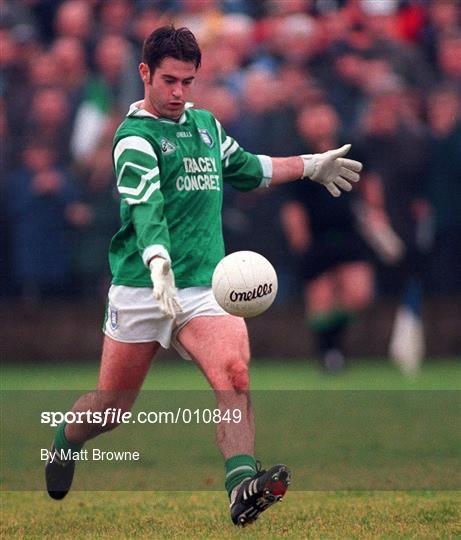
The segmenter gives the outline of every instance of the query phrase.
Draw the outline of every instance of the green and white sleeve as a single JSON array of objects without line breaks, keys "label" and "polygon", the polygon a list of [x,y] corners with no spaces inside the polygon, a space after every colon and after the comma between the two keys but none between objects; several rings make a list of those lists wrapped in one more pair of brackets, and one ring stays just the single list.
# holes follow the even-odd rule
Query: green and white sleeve
[{"label": "green and white sleeve", "polygon": [[218,120],[216,120],[221,152],[221,158],[223,170],[224,180],[237,189],[244,191],[250,190],[259,187],[269,187],[272,177],[272,161],[270,157],[265,155],[255,155],[245,151],[233,138],[227,135]]},{"label": "green and white sleeve", "polygon": [[145,265],[152,257],[158,255],[169,259],[170,242],[168,229],[164,214],[164,200],[161,188],[161,180],[157,156],[151,144],[144,138],[137,136],[129,136],[119,140],[113,150],[114,165],[117,179],[117,187],[122,200],[122,212],[128,211],[136,232],[137,245]]}]

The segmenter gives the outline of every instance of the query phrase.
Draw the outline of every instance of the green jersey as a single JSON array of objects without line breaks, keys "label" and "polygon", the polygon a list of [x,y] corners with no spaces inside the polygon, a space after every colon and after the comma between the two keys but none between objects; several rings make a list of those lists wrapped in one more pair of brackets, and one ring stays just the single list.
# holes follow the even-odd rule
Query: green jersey
[{"label": "green jersey", "polygon": [[269,183],[272,173],[271,159],[266,156],[257,156],[244,151],[235,140],[227,136],[221,125],[209,111],[187,108],[177,122],[155,116],[133,104],[126,118],[114,135],[113,160],[121,206],[121,228],[112,239],[109,257],[114,284],[138,287],[152,287],[150,272],[147,265],[152,257],[158,255],[171,259],[177,287],[209,286],[216,265],[225,253],[222,233],[221,212],[223,197],[223,181],[244,192]]}]

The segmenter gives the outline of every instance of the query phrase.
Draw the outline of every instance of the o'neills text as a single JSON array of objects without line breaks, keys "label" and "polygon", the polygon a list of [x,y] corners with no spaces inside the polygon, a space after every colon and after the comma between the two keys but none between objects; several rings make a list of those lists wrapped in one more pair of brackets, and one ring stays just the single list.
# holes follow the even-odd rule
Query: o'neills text
[{"label": "o'neills text", "polygon": [[257,298],[261,298],[271,293],[272,291],[272,284],[263,284],[254,289],[249,291],[239,292],[232,290],[230,293],[229,297],[232,302],[239,301],[250,301]]}]

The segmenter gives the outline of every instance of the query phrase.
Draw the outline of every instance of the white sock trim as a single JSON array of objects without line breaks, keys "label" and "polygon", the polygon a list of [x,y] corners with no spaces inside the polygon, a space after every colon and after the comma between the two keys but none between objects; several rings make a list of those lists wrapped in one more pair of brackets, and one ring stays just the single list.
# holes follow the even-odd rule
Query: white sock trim
[{"label": "white sock trim", "polygon": [[232,475],[236,472],[239,471],[247,470],[253,472],[251,473],[255,473],[256,471],[254,468],[248,465],[243,465],[245,466],[240,466],[235,468],[228,473],[226,475],[226,480]]}]

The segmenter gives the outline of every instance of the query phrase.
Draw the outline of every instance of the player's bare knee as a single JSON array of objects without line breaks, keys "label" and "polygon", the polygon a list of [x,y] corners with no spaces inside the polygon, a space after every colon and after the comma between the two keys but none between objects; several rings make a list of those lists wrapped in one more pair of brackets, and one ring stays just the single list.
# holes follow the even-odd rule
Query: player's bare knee
[{"label": "player's bare knee", "polygon": [[360,311],[366,308],[370,303],[372,299],[372,291],[367,288],[363,287],[355,290],[349,294],[344,298],[344,304],[346,308],[353,312]]},{"label": "player's bare knee", "polygon": [[233,388],[238,392],[244,392],[248,391],[249,387],[249,376],[248,363],[241,359],[233,360],[234,361],[229,362],[227,371]]}]

